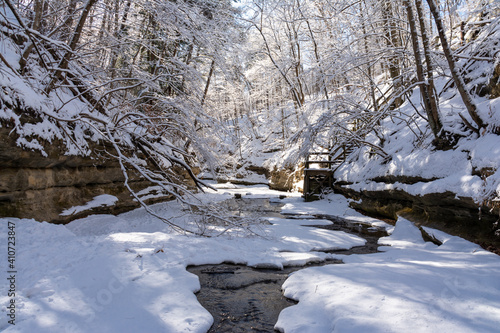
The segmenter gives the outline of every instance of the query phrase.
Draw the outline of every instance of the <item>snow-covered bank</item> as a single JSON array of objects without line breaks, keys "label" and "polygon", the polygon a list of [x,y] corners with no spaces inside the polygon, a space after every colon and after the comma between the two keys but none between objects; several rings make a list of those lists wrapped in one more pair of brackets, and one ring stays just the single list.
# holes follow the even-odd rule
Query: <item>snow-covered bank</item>
[{"label": "snow-covered bank", "polygon": [[[366,135],[364,143],[335,171],[335,177],[339,185],[340,191],[357,201],[355,207],[378,215],[396,219],[401,214],[415,221],[428,224],[463,237],[469,240],[490,246],[496,252],[500,247],[500,231],[498,222],[500,186],[500,137],[497,130],[498,114],[500,107],[500,98],[489,99],[476,96],[475,101],[479,113],[491,125],[479,135],[466,131],[460,118],[465,109],[462,101],[456,91],[448,86],[446,77],[436,77],[436,82],[440,96],[440,110],[444,124],[444,129],[449,135],[449,144],[445,149],[436,145],[436,140],[429,130],[426,121],[415,107],[421,104],[420,90],[415,88],[394,115],[381,121],[377,133],[373,132]],[[481,76],[494,70],[485,65],[484,71],[471,72],[471,76]],[[376,154],[373,147],[379,147],[385,154]]]},{"label": "snow-covered bank", "polygon": [[391,247],[380,247],[385,252],[368,255],[339,256],[346,264],[309,268],[296,272],[284,283],[285,296],[298,300],[299,304],[283,310],[276,326],[286,332],[486,332],[497,332],[500,321],[500,282],[497,278],[500,274],[500,258],[465,240],[433,230],[429,230],[444,243],[440,247],[422,240],[420,231],[406,220],[400,218],[392,235],[378,241]]},{"label": "snow-covered bank", "polygon": [[[189,265],[213,264],[225,261],[276,268],[341,257],[347,264],[304,270],[292,275],[285,285],[286,295],[298,299],[300,304],[282,312],[278,326],[288,332],[303,332],[306,324],[319,333],[333,331],[334,325],[343,332],[359,332],[360,326],[374,332],[391,329],[403,331],[423,322],[428,326],[427,332],[463,325],[462,331],[481,320],[482,333],[500,324],[500,285],[496,279],[500,273],[500,258],[458,238],[435,232],[436,236],[444,241],[444,245],[440,247],[420,241],[406,221],[400,221],[392,235],[382,243],[392,245],[379,254],[342,256],[315,251],[330,248],[348,248],[365,243],[364,239],[338,231],[312,229],[301,225],[330,222],[304,219],[270,219],[271,224],[260,226],[255,230],[265,237],[250,236],[236,232],[213,238],[180,235],[169,230],[166,225],[147,214],[141,208],[118,216],[96,215],[75,221],[65,226],[18,219],[1,218],[0,247],[7,248],[8,221],[15,223],[16,275],[14,298],[4,293],[0,297],[1,312],[0,329],[13,332],[207,332],[212,322],[212,317],[198,302],[194,294],[200,287],[197,278],[184,269]],[[286,213],[307,214],[317,213],[343,216],[350,219],[385,225],[379,221],[364,217],[350,208],[346,199],[339,195],[332,195],[326,200],[306,204],[296,193],[282,200]],[[248,197],[270,197],[277,201],[282,192],[272,191],[263,186],[248,187],[225,185],[218,185],[220,192],[203,194],[203,201],[218,201],[229,198],[236,192]],[[185,215],[175,202],[154,205],[155,210],[184,223],[190,223],[190,217]],[[15,298],[15,326],[8,323],[8,305]],[[10,287],[4,270],[0,282],[0,289],[4,291]],[[344,324],[338,322],[338,313],[345,319]]]}]

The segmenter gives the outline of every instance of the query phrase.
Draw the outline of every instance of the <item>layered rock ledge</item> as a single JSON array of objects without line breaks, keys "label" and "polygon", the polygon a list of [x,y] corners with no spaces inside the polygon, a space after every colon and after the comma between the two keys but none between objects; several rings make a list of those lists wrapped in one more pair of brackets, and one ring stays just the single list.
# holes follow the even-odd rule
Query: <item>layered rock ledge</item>
[{"label": "layered rock ledge", "polygon": [[[500,237],[495,234],[500,212],[498,203],[478,203],[469,197],[462,197],[449,191],[438,193],[430,193],[422,195],[414,195],[399,189],[375,190],[364,190],[352,189],[348,183],[338,181],[334,186],[334,191],[352,199],[351,206],[371,216],[396,220],[398,216],[404,217],[420,225],[432,227],[477,243],[494,252],[500,252]],[[417,181],[433,181],[430,179],[426,180],[401,177],[379,178],[375,181],[391,184],[397,182],[411,184]]]},{"label": "layered rock ledge", "polygon": [[[134,200],[124,185],[124,176],[117,160],[105,153],[106,147],[94,147],[94,154],[88,157],[64,155],[64,149],[60,143],[45,144],[44,148],[47,156],[43,156],[39,151],[31,151],[23,149],[16,144],[16,137],[7,126],[2,126],[0,130],[0,189],[0,216],[28,218],[55,223],[66,223],[77,218],[83,217],[89,214],[106,213],[118,213],[139,207],[139,203]],[[103,194],[109,194],[114,196],[118,199],[114,205],[96,207],[70,215],[60,215],[64,211],[72,207],[84,205],[95,197]],[[133,189],[139,191],[152,185],[132,173],[129,183]],[[158,196],[148,202],[168,200],[170,196]]]}]

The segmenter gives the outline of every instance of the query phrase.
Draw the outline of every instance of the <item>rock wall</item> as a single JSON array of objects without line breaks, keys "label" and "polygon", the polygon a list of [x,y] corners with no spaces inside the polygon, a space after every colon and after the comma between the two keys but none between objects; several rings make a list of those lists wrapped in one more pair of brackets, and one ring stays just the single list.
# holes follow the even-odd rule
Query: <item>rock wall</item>
[{"label": "rock wall", "polygon": [[[45,145],[45,150],[48,156],[44,157],[40,152],[24,150],[16,145],[16,138],[5,125],[0,130],[0,207],[0,216],[5,217],[33,218],[40,221],[46,221],[56,223],[65,223],[92,213],[118,213],[138,207],[138,203],[134,201],[124,185],[124,177],[117,161],[104,155],[100,156],[96,154],[89,157],[68,156],[64,155],[62,145],[56,142]],[[69,216],[59,215],[65,210],[72,207],[83,205],[102,193],[116,196],[120,200],[112,207],[99,207]],[[151,184],[133,175],[130,182],[132,188],[136,190],[144,189]],[[167,195],[156,200],[168,200]]]},{"label": "rock wall", "polygon": [[500,238],[495,233],[494,225],[499,219],[499,207],[476,204],[472,198],[458,196],[453,192],[433,193],[422,195],[412,195],[400,190],[370,191],[355,191],[346,187],[347,184],[336,183],[334,187],[335,192],[340,193],[353,200],[350,206],[375,217],[382,217],[396,220],[398,216],[404,217],[418,224],[442,230],[453,235],[459,236],[479,244],[495,252],[500,252]]},{"label": "rock wall", "polygon": [[299,165],[299,167],[295,169],[278,169],[275,167],[268,175],[269,181],[269,185],[271,189],[282,191],[290,191],[295,190],[302,191],[302,188],[294,188],[294,184],[303,179],[304,167],[303,165]]}]

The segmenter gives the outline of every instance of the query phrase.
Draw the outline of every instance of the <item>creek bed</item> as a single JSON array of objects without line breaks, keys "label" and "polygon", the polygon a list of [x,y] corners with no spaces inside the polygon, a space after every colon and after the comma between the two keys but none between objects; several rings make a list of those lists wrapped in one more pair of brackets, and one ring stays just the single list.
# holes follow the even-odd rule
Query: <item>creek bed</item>
[{"label": "creek bed", "polygon": [[210,312],[214,318],[214,323],[209,331],[214,333],[231,332],[272,332],[281,310],[296,303],[282,296],[281,286],[291,272],[299,269],[298,267],[288,268],[281,270],[257,269],[242,265],[221,264],[219,265],[208,265],[189,267],[189,271],[200,277],[201,290],[197,293],[197,297],[202,306]]},{"label": "creek bed", "polygon": [[[195,274],[199,277],[201,288],[197,295],[200,304],[210,312],[214,318],[214,323],[209,331],[210,333],[265,332],[274,332],[274,326],[277,321],[279,314],[283,309],[297,303],[284,297],[281,290],[282,285],[290,273],[311,266],[317,266],[329,264],[342,264],[341,260],[329,260],[325,262],[315,263],[298,267],[287,267],[282,270],[272,269],[256,268],[228,263],[213,265],[192,266],[188,267],[188,271]],[[365,245],[346,250],[327,251],[331,253],[352,254],[363,254],[377,252],[378,238],[386,235],[385,230],[358,223],[334,216],[317,215],[319,216],[280,215],[282,204],[278,202],[272,202],[268,199],[229,199],[224,203],[228,209],[239,215],[252,215],[266,217],[321,219],[327,219],[333,222],[333,225],[310,226],[332,230],[341,230],[362,237],[368,241]]]}]

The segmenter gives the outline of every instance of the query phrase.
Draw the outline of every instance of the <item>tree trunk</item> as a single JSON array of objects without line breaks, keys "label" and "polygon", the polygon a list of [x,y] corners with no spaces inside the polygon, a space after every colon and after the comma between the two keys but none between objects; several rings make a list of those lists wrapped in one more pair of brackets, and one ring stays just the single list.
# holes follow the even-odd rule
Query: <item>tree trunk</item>
[{"label": "tree trunk", "polygon": [[[390,52],[389,58],[388,59],[389,73],[393,83],[393,93],[397,95],[402,85],[401,79],[400,62],[395,49],[399,48],[401,46],[401,42],[398,36],[396,24],[396,20],[394,17],[394,11],[391,0],[384,1],[382,0],[383,17],[384,23],[386,45]],[[392,107],[396,108],[400,106],[403,102],[401,97],[397,97],[394,101]]]},{"label": "tree trunk", "polygon": [[427,81],[428,91],[429,100],[433,118],[438,127],[441,128],[442,124],[439,114],[437,98],[435,93],[435,89],[433,77],[433,66],[431,57],[430,44],[425,23],[425,17],[423,11],[422,4],[422,0],[415,0],[415,5],[419,22],[425,59],[426,65]]},{"label": "tree trunk", "polygon": [[415,60],[416,69],[417,75],[417,79],[419,82],[420,91],[422,98],[430,127],[435,137],[437,137],[441,129],[440,124],[436,123],[433,115],[430,101],[428,91],[429,88],[425,81],[422,62],[415,20],[412,7],[409,0],[403,0],[403,4],[406,9],[410,31]]},{"label": "tree trunk", "polygon": [[[290,47],[290,56],[293,61],[293,71],[295,78],[295,85],[294,83],[296,93],[300,102],[298,105],[303,105],[305,100],[305,96],[304,91],[302,80],[302,72],[301,51],[296,24],[295,23],[293,17],[290,17],[285,20],[287,31],[286,33]],[[294,10],[293,6],[291,10]],[[298,114],[297,116],[297,122],[298,120]]]},{"label": "tree trunk", "polygon": [[[32,26],[32,29],[38,31],[41,25],[41,21],[43,13],[43,4],[41,0],[35,0],[34,4],[34,8],[35,14]],[[27,60],[35,45],[34,42],[30,42],[23,52],[23,53],[19,62],[20,68],[21,73],[24,73],[25,67],[27,63]]]},{"label": "tree trunk", "polygon": [[286,74],[281,68],[274,58],[269,44],[262,27],[263,14],[263,10],[264,9],[260,8],[261,12],[261,18],[260,26],[255,23],[252,24],[257,30],[263,39],[264,45],[266,49],[266,53],[269,58],[274,66],[278,71],[288,85],[292,95],[293,100],[298,108],[301,108],[303,103],[300,98],[300,95],[293,83],[290,80]]},{"label": "tree trunk", "polygon": [[71,51],[67,51],[64,55],[59,64],[56,71],[53,76],[46,88],[45,91],[47,94],[53,89],[55,82],[61,78],[61,76],[65,69],[67,69],[71,56],[77,45],[81,37],[82,31],[91,8],[98,0],[88,0],[85,6],[81,15],[78,23],[73,34],[69,47]]},{"label": "tree trunk", "polygon": [[213,74],[215,67],[215,60],[212,60],[212,61],[209,72],[205,87],[203,97],[202,95],[201,105],[204,105],[206,98],[208,94],[209,86],[210,86],[211,78]]},{"label": "tree trunk", "polygon": [[[373,77],[371,65],[368,61],[367,66],[367,75],[369,80],[370,90],[370,96],[372,100],[373,106],[375,112],[378,112],[378,105],[375,93],[375,85],[373,81]],[[368,37],[366,27],[365,16],[363,13],[362,3],[360,1],[360,15],[362,22],[361,21],[363,35],[364,45],[364,50],[367,57],[369,53],[368,41]],[[366,9],[366,3],[364,0],[363,3]]]},{"label": "tree trunk", "polygon": [[77,0],[70,0],[69,3],[67,11],[67,16],[64,23],[63,24],[61,33],[61,37],[60,39],[68,43],[70,42],[71,33],[71,29],[73,24],[75,13],[77,2]]},{"label": "tree trunk", "polygon": [[475,130],[478,134],[480,129],[485,127],[484,123],[477,113],[477,108],[472,100],[471,96],[467,90],[463,79],[458,70],[450,47],[446,38],[442,21],[439,11],[434,0],[427,0],[431,13],[434,19],[445,56],[447,61],[455,84],[458,90],[470,116],[479,128]]},{"label": "tree trunk", "polygon": [[319,53],[318,46],[316,39],[314,35],[313,30],[310,23],[308,18],[306,18],[302,11],[300,2],[297,0],[297,3],[298,9],[302,17],[305,21],[311,38],[311,42],[313,43],[313,47],[316,63],[318,67],[321,77],[321,79],[320,77],[322,87],[326,100],[329,100],[329,98],[326,79],[325,80],[326,75],[325,75]]}]

